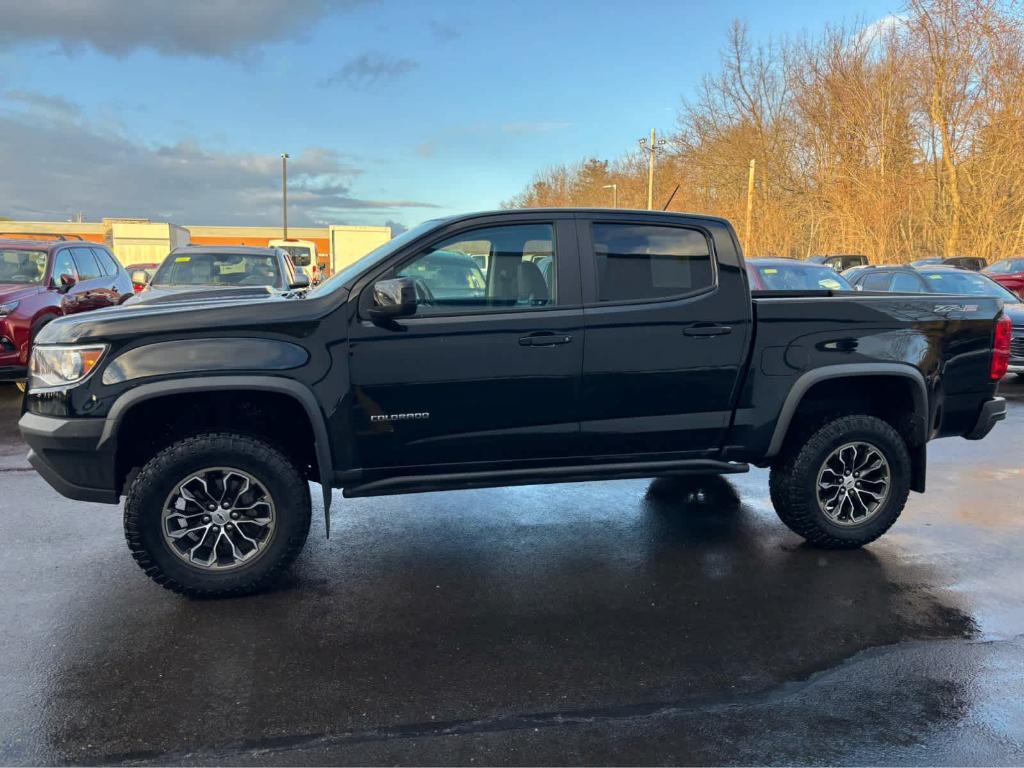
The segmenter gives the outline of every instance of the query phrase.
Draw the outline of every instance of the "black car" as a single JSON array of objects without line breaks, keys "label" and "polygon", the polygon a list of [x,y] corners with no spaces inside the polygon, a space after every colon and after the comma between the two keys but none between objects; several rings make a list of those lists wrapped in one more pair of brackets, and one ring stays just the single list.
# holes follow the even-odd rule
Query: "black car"
[{"label": "black car", "polygon": [[811,256],[806,260],[812,263],[825,265],[830,267],[837,272],[842,272],[847,269],[858,266],[867,265],[869,261],[867,256],[862,254],[838,254],[836,255],[823,255]]},{"label": "black car", "polygon": [[1015,294],[984,274],[967,271],[954,267],[943,265],[918,268],[896,267],[877,267],[858,270],[845,275],[858,290],[951,294],[966,296],[981,296],[1002,299],[1004,303],[1004,315],[1012,321],[1012,337],[1008,371],[1024,377],[1024,305]]},{"label": "black car", "polygon": [[915,260],[909,263],[911,267],[924,267],[944,265],[971,271],[980,271],[988,265],[987,260],[981,257],[959,256],[952,257],[931,257]]},{"label": "black car", "polygon": [[[151,303],[199,297],[210,291],[218,291],[228,296],[259,295],[308,288],[310,283],[308,275],[295,266],[290,256],[283,249],[239,246],[214,246],[192,245],[178,248],[170,252],[145,287],[125,304]],[[243,294],[241,289],[250,289]]]},{"label": "black car", "polygon": [[[193,596],[247,593],[267,585],[300,553],[311,521],[310,481],[319,483],[327,524],[334,488],[349,497],[600,479],[745,472],[752,465],[770,467],[770,496],[781,521],[815,546],[844,549],[872,542],[895,523],[911,491],[925,491],[927,441],[940,437],[983,438],[1006,413],[1005,401],[994,394],[1007,363],[1011,329],[998,298],[872,295],[815,289],[751,293],[735,232],[723,219],[663,212],[571,209],[504,210],[435,220],[405,232],[305,294],[280,293],[253,304],[239,301],[180,302],[55,320],[40,333],[20,427],[33,465],[56,490],[71,498],[113,504],[126,497],[123,519],[129,547],[143,570],[161,585]],[[82,371],[59,363],[87,350],[94,364]]]},{"label": "black car", "polygon": [[942,264],[966,270],[979,272],[989,265],[987,260],[981,257],[961,256],[943,258]]}]

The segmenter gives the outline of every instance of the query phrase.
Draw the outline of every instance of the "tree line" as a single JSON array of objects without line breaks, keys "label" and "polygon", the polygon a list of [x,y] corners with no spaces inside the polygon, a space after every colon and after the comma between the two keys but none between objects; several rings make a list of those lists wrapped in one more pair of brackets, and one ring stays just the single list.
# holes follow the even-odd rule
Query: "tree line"
[{"label": "tree line", "polygon": [[[749,254],[803,257],[816,254],[864,253],[874,262],[904,262],[925,256],[973,255],[993,259],[1024,254],[1024,17],[1020,0],[911,0],[901,13],[880,22],[827,28],[817,35],[755,45],[745,24],[733,22],[716,72],[706,75],[696,93],[683,101],[675,128],[657,158],[653,207],[671,210],[707,213],[730,218],[742,234],[746,214],[749,160],[756,161]],[[611,160],[591,158],[541,171],[521,194],[504,204],[509,207],[611,206],[610,184],[617,184],[619,207],[646,208],[647,156],[634,151]]]}]

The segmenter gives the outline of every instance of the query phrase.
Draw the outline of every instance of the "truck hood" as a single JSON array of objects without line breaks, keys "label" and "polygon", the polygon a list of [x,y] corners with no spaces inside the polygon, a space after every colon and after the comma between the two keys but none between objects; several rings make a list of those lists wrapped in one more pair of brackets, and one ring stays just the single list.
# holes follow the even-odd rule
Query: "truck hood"
[{"label": "truck hood", "polygon": [[278,292],[267,286],[234,287],[208,286],[157,287],[150,285],[138,294],[131,297],[123,303],[127,305],[145,304],[150,305],[175,301],[211,301],[239,299],[259,300],[269,298]]},{"label": "truck hood", "polygon": [[43,327],[35,342],[41,344],[103,343],[124,341],[144,336],[155,340],[164,333],[179,336],[183,333],[221,335],[226,330],[268,332],[271,327],[317,320],[341,304],[348,295],[342,288],[330,294],[314,299],[306,299],[302,293],[274,293],[255,301],[248,293],[230,298],[195,297],[155,304],[139,303],[61,317]]},{"label": "truck hood", "polygon": [[4,283],[0,282],[0,304],[6,303],[12,301],[23,299],[36,294],[43,290],[42,286],[36,285],[28,285],[17,283]]}]

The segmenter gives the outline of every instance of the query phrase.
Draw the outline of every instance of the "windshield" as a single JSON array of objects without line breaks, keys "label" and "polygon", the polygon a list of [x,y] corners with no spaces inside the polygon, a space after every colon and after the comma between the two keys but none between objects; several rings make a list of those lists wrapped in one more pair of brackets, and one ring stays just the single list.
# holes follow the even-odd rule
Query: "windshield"
[{"label": "windshield", "polygon": [[1012,303],[1019,303],[1021,299],[989,278],[977,273],[961,271],[933,271],[923,270],[922,275],[932,290],[939,293],[984,296],[999,298]]},{"label": "windshield", "polygon": [[831,290],[852,291],[852,287],[844,278],[828,267],[795,263],[791,265],[774,264],[768,265],[752,264],[766,290]]},{"label": "windshield", "polygon": [[0,251],[0,282],[5,283],[28,284],[41,284],[46,270],[46,251],[4,249]]},{"label": "windshield", "polygon": [[1024,259],[1006,259],[998,262],[982,270],[987,273],[1002,274],[1006,274],[1024,271]]},{"label": "windshield", "polygon": [[311,298],[319,296],[332,292],[362,272],[385,260],[403,246],[436,227],[440,220],[435,219],[427,221],[405,232],[371,251],[361,258],[336,273],[307,294]]},{"label": "windshield", "polygon": [[154,287],[195,286],[275,286],[280,284],[277,258],[271,255],[252,254],[210,253],[170,254],[149,283]]},{"label": "windshield", "polygon": [[911,262],[909,265],[915,267],[920,266],[940,264],[943,262],[943,258],[939,257],[932,257],[928,258],[920,259]]}]

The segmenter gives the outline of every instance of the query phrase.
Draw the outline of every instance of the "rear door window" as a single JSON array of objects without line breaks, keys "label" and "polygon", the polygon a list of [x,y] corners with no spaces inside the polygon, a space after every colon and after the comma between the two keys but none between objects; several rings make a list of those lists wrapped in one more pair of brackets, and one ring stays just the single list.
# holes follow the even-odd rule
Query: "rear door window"
[{"label": "rear door window", "polygon": [[710,248],[705,234],[693,229],[658,225],[619,223],[596,223],[592,225],[593,255],[597,280],[598,302],[644,301],[681,296],[711,287],[715,282]]},{"label": "rear door window", "polygon": [[109,276],[116,276],[118,273],[118,267],[112,256],[105,250],[101,248],[90,248],[97,261],[104,275]]},{"label": "rear door window", "polygon": [[83,247],[77,247],[70,249],[78,271],[80,281],[86,281],[98,278],[102,273],[95,257],[91,249]]},{"label": "rear door window", "polygon": [[865,277],[862,282],[863,290],[868,291],[888,291],[892,278],[891,273],[875,273]]},{"label": "rear door window", "polygon": [[906,273],[896,273],[892,280],[891,290],[895,292],[920,293],[927,291],[921,280],[917,275]]}]

